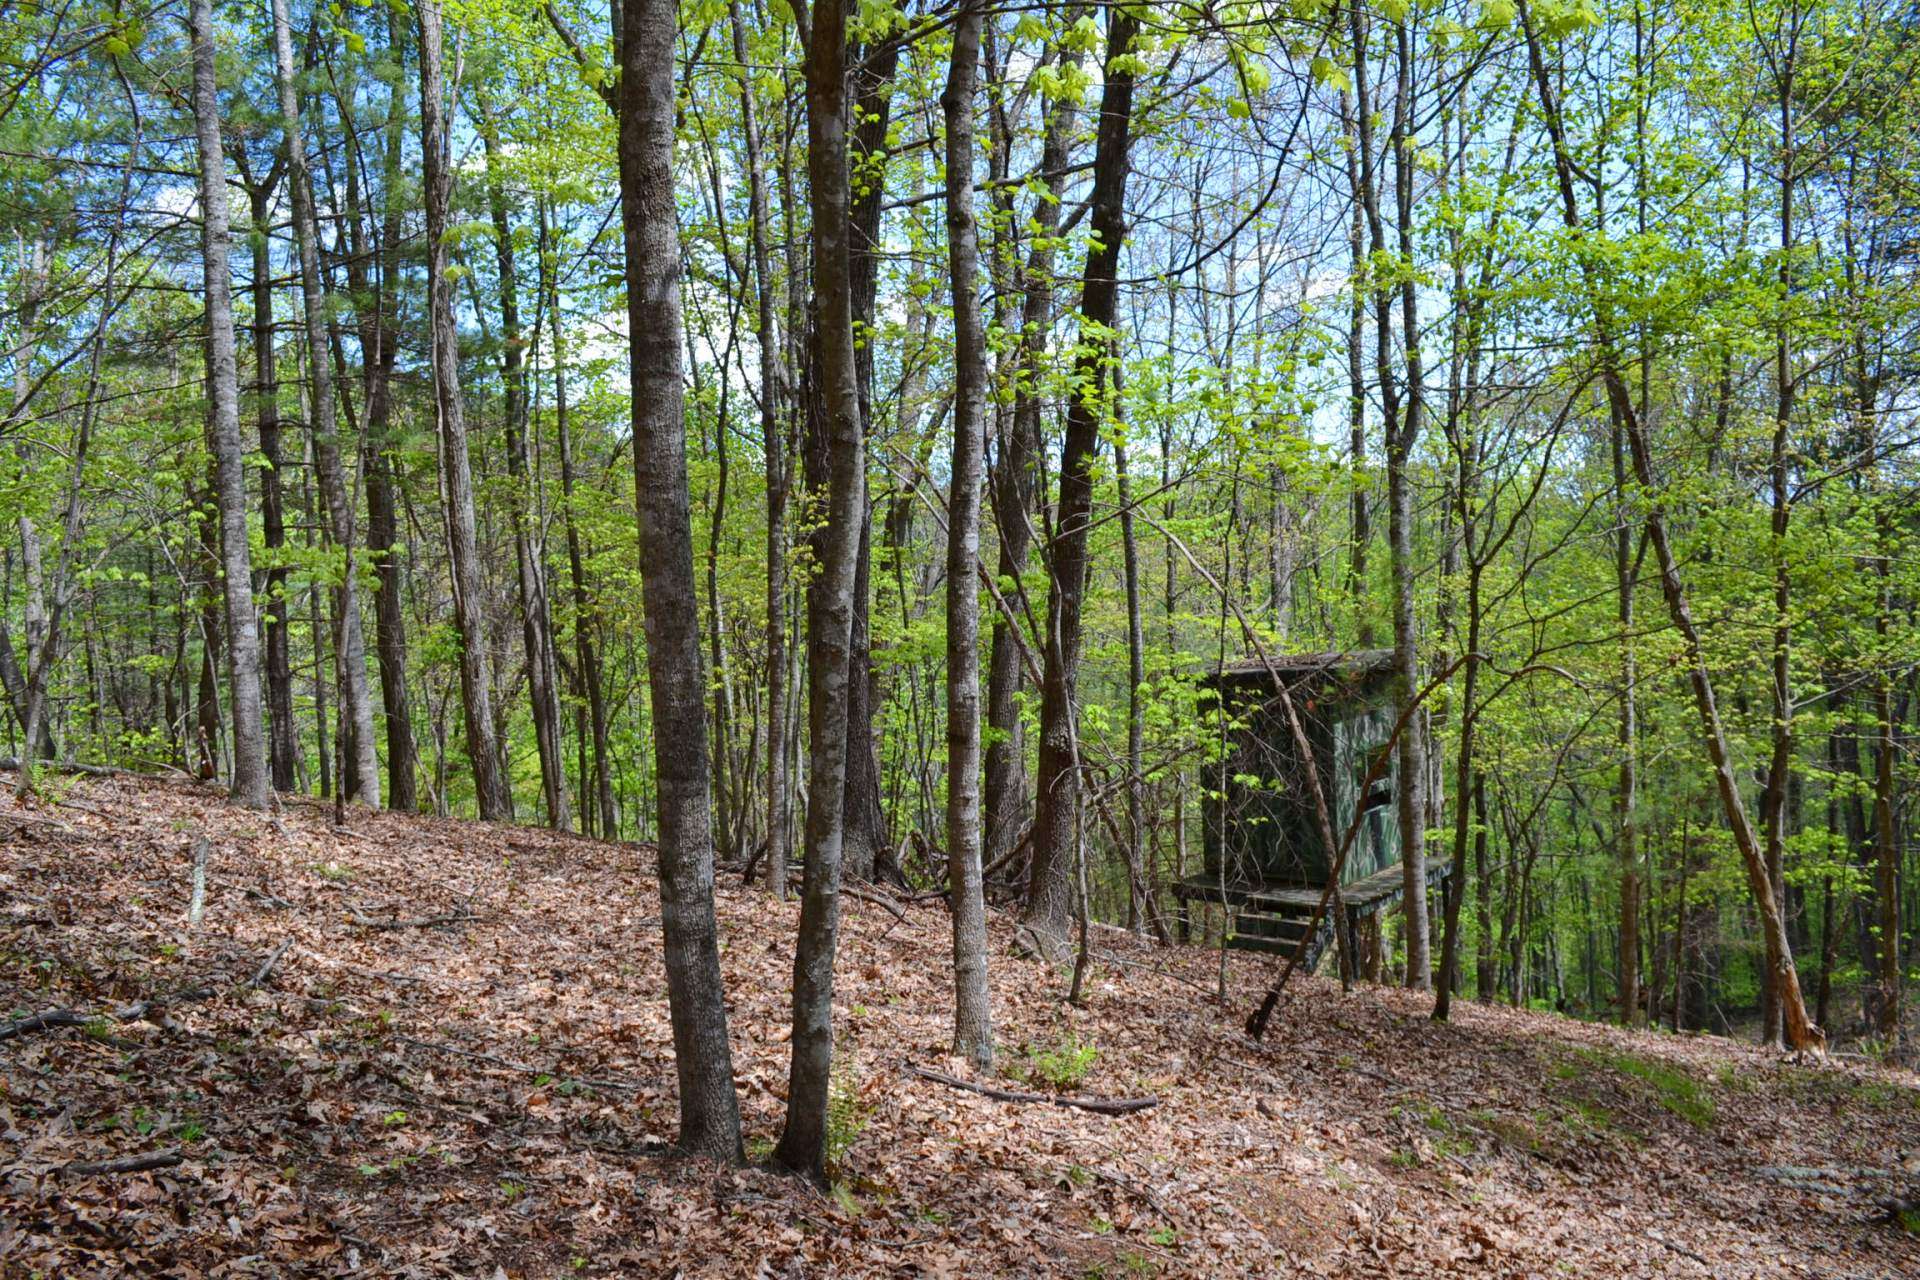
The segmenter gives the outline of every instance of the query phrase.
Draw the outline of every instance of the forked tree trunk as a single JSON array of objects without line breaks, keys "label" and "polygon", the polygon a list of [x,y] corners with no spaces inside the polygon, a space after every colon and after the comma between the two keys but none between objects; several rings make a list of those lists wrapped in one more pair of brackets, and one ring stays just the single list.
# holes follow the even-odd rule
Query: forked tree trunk
[{"label": "forked tree trunk", "polygon": [[677,0],[627,0],[622,14],[619,161],[632,376],[631,403],[649,686],[659,813],[659,876],[667,983],[680,1103],[679,1147],[688,1153],[731,1162],[743,1155],[718,949],[705,707],[685,453],[679,242],[672,171],[675,131],[674,51],[679,29]]},{"label": "forked tree trunk", "polygon": [[979,596],[974,569],[978,558],[988,369],[986,343],[978,289],[978,235],[973,204],[974,101],[984,0],[966,0],[955,26],[948,81],[942,101],[946,125],[946,203],[954,329],[955,392],[947,551],[947,833],[948,879],[952,916],[955,993],[954,1051],[984,1070],[993,1058],[991,1014],[987,980],[987,942],[982,874],[980,687],[979,674]]},{"label": "forked tree trunk", "polygon": [[461,640],[461,684],[466,737],[480,817],[486,820],[510,820],[511,799],[499,752],[492,701],[492,667],[481,586],[471,468],[458,365],[459,356],[452,283],[447,276],[449,213],[452,187],[442,81],[443,32],[439,0],[421,0],[417,7],[420,51],[421,113],[432,366],[439,420],[439,446],[456,630]]},{"label": "forked tree trunk", "polygon": [[238,382],[229,257],[231,246],[225,164],[217,96],[215,39],[211,0],[190,0],[188,20],[193,64],[192,104],[199,162],[198,173],[202,228],[209,433],[216,467],[232,722],[231,796],[246,807],[265,808],[269,801],[270,779],[266,761],[258,631],[252,590],[244,452],[239,426]]}]

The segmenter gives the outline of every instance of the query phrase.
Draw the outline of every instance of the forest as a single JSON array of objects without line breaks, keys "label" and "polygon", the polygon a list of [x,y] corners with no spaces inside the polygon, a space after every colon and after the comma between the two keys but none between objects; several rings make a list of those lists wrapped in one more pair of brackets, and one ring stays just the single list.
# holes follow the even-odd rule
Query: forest
[{"label": "forest", "polygon": [[[1110,1005],[1204,1008],[1243,1059],[1308,1034],[1338,1045],[1362,1016],[1475,1078],[1494,1052],[1445,1035],[1570,1037],[1678,1116],[1662,1081],[1763,1073],[1772,1103],[1807,1106],[1817,1079],[1913,1101],[1920,839],[1920,10],[1884,0],[1041,0],[0,0],[0,745],[11,801],[0,808],[0,1050],[50,1054],[155,1018],[319,1017],[343,976],[412,952],[419,1026],[447,1017],[475,935],[513,917],[531,957],[497,982],[585,980],[570,937],[610,976],[644,960],[662,1150],[793,1175],[857,1220],[848,1145],[878,1090],[861,1018],[912,1017],[913,1080],[954,1106],[1058,1104],[1073,1125],[1133,1124],[1162,1068],[1033,1029]],[[293,933],[247,932],[224,977],[155,998],[118,932],[190,890],[142,950],[149,977],[206,950],[203,916],[292,911]],[[1231,1243],[1183,1254],[1167,1189],[1134,1194],[1143,1245],[1056,1273],[1258,1273]],[[1542,1151],[1473,1110],[1455,1165]],[[559,1032],[538,1030],[438,1064],[500,1076]],[[0,1129],[39,1106],[24,1058],[0,1080]],[[288,997],[293,971],[338,926],[327,986]],[[641,1070],[604,1047],[536,1086]],[[1652,1267],[1731,1262],[1657,1235]],[[1846,1165],[1833,1134],[1767,1168]],[[324,1266],[376,1255],[372,1228],[332,1239]],[[1016,1274],[1029,1264],[998,1256],[919,1274]],[[561,1248],[513,1275],[597,1268]],[[1524,1271],[1494,1235],[1457,1245]]]}]

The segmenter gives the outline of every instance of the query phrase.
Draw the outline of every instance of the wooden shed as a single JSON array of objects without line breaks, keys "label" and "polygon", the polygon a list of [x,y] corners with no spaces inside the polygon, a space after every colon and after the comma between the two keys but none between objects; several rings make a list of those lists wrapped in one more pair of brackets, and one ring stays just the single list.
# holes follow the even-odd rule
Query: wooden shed
[{"label": "wooden shed", "polygon": [[1340,896],[1349,925],[1396,902],[1403,891],[1400,838],[1395,809],[1399,773],[1391,748],[1394,713],[1394,663],[1390,649],[1240,659],[1207,674],[1201,684],[1228,714],[1223,758],[1210,767],[1204,808],[1204,863],[1201,873],[1174,886],[1183,908],[1218,907],[1228,916],[1227,944],[1242,949],[1288,953],[1309,942],[1303,961],[1310,968],[1332,941],[1332,912],[1315,927],[1311,923],[1337,856],[1322,837],[1306,772],[1278,687],[1285,687],[1305,731],[1338,841],[1358,816],[1359,824],[1340,874]]}]

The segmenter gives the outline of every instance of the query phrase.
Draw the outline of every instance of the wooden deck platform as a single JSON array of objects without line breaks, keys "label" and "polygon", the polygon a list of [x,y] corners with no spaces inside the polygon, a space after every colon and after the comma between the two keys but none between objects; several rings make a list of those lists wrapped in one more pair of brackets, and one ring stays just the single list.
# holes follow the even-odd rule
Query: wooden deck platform
[{"label": "wooden deck platform", "polygon": [[[1229,882],[1224,889],[1224,899],[1228,906],[1264,910],[1303,909],[1311,913],[1317,906],[1326,886],[1266,884],[1237,886]],[[1349,912],[1365,914],[1397,902],[1404,891],[1403,866],[1396,864],[1343,887],[1340,895]],[[1172,890],[1179,900],[1219,904],[1223,897],[1222,886],[1200,875],[1176,882]],[[1435,883],[1445,872],[1446,860],[1435,860],[1426,867],[1428,884]]]}]

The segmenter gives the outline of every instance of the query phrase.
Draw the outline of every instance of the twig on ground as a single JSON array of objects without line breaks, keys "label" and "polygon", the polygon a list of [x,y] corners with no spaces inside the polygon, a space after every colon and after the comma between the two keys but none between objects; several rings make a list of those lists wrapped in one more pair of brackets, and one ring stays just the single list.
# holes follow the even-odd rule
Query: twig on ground
[{"label": "twig on ground", "polygon": [[1000,1101],[1024,1104],[1045,1104],[1109,1115],[1131,1114],[1157,1106],[1161,1100],[1157,1097],[1117,1098],[1048,1094],[996,1088],[966,1081],[942,1072],[908,1064],[907,1069],[911,1074],[954,1088],[975,1093]]}]

